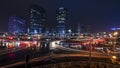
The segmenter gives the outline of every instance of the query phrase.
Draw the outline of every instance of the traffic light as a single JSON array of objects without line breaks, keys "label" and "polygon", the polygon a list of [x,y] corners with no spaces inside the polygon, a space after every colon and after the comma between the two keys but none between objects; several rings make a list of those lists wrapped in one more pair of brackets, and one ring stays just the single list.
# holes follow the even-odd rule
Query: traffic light
[{"label": "traffic light", "polygon": [[28,39],[31,39],[30,35],[29,37],[28,35]]}]

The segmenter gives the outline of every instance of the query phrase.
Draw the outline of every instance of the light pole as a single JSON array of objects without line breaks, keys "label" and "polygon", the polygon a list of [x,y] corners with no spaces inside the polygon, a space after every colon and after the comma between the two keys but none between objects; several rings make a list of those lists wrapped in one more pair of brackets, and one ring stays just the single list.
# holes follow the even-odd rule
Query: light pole
[{"label": "light pole", "polygon": [[89,67],[91,63],[91,58],[92,46],[91,45],[93,41],[93,37],[90,37],[90,41],[89,48]]}]

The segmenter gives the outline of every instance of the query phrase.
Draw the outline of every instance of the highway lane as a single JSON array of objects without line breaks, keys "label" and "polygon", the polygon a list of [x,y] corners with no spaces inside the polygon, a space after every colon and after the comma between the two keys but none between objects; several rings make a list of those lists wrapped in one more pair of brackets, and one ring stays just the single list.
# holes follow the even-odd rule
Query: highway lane
[{"label": "highway lane", "polygon": [[50,52],[48,48],[49,48],[48,44],[46,48],[45,45],[42,44],[42,47],[37,48],[35,47],[22,49],[18,49],[9,51],[10,52],[2,53],[0,56],[0,66],[6,65],[14,63],[21,61],[24,61],[25,60],[25,56],[26,54],[30,54],[30,58],[33,58],[43,56],[49,53]]},{"label": "highway lane", "polygon": [[[67,51],[73,53],[71,52],[75,52],[85,54],[89,54],[89,51],[83,50],[79,50],[66,47],[62,46],[56,44],[55,50],[54,48],[53,51],[59,51],[59,52],[63,51]],[[98,55],[96,54],[101,55],[110,56],[105,53],[93,51],[90,53]]]},{"label": "highway lane", "polygon": [[13,48],[9,48],[5,47],[7,48],[0,49],[0,54],[5,52],[13,50]]},{"label": "highway lane", "polygon": [[26,49],[27,48],[14,48],[16,49],[13,48],[11,49],[6,49],[0,52],[0,55],[9,54],[7,53],[15,52]]},{"label": "highway lane", "polygon": [[[62,45],[59,45],[59,41],[53,41],[50,43],[54,45],[55,46],[50,45],[51,48],[49,49],[52,50],[53,52],[56,51],[54,52],[61,50],[62,51],[73,52],[86,53],[87,53],[88,55],[89,51],[85,50],[71,49],[73,48],[66,47]],[[96,54],[99,53],[102,55],[109,56],[117,56],[117,53],[119,52],[112,52],[108,53],[101,51],[102,52],[98,51],[93,50],[93,51],[91,52],[95,54],[96,52]]]}]

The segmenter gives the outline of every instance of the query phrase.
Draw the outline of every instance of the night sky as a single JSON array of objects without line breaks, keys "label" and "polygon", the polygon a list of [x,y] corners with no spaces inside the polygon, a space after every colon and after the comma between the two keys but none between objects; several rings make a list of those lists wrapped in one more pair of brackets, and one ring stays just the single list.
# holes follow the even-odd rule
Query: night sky
[{"label": "night sky", "polygon": [[51,26],[52,24],[56,23],[56,11],[58,8],[59,7],[63,6],[69,10],[69,16],[68,20],[70,21],[66,22],[71,25],[69,26],[79,23],[83,24],[81,23],[87,24],[92,26],[93,31],[102,31],[109,30],[110,27],[117,26],[117,28],[120,24],[120,0],[63,0],[63,2],[60,1],[62,0],[0,0],[0,32],[3,32],[8,31],[8,21],[9,17],[13,15],[20,16],[26,19],[27,21],[28,19],[28,9],[31,3],[32,4],[36,4],[43,7],[46,11],[46,15],[47,19],[46,23]]}]

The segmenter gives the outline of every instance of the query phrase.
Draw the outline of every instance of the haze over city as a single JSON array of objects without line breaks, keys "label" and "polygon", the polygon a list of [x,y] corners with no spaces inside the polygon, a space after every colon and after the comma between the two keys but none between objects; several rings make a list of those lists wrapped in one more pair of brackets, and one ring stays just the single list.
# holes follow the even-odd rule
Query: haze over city
[{"label": "haze over city", "polygon": [[56,11],[58,8],[59,7],[63,6],[69,10],[68,22],[66,22],[70,25],[68,26],[75,25],[76,27],[77,23],[92,25],[91,26],[91,28],[93,32],[103,31],[110,30],[110,28],[115,26],[118,27],[120,20],[120,7],[119,0],[98,0],[100,1],[92,0],[74,0],[76,1],[70,0],[18,0],[20,1],[12,0],[1,0],[0,5],[0,23],[1,23],[0,27],[0,31],[3,32],[7,32],[8,30],[8,25],[9,17],[13,15],[19,16],[25,18],[27,24],[29,24],[28,20],[29,16],[29,8],[30,4],[36,4],[44,8],[46,12],[45,16],[46,16],[47,19],[45,23],[49,26],[52,27],[54,26],[50,24],[55,24],[57,23],[56,18]]}]

